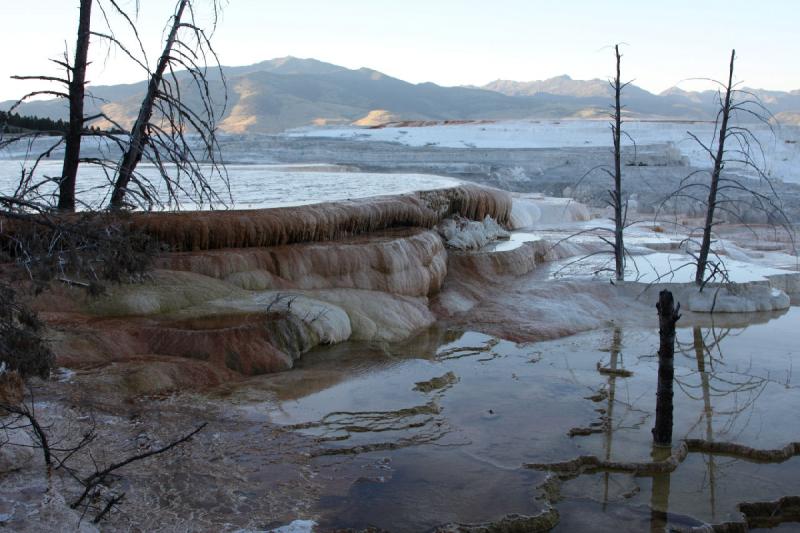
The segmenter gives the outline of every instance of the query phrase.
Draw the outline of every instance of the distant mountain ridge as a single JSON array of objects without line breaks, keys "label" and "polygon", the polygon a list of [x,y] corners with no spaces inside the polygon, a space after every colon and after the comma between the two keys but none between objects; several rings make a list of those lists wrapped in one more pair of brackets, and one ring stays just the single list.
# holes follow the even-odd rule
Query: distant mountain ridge
[{"label": "distant mountain ridge", "polygon": [[[599,79],[587,80],[575,80],[566,74],[544,80],[522,82],[510,80],[497,80],[481,87],[481,88],[498,92],[511,96],[534,96],[541,93],[562,96],[569,96],[582,98],[601,97],[613,97],[613,91],[608,81]],[[636,90],[642,90],[635,87]]]},{"label": "distant mountain ridge", "polygon": [[[368,68],[351,69],[313,59],[283,57],[245,66],[223,67],[228,86],[227,103],[220,125],[223,131],[238,133],[254,132],[273,133],[303,126],[337,124],[377,125],[382,121],[416,120],[545,119],[585,118],[603,118],[607,116],[612,92],[606,80],[575,80],[565,75],[546,80],[525,82],[498,80],[481,87],[444,87],[431,83],[412,84]],[[674,88],[657,95],[631,84],[625,89],[624,100],[628,117],[645,119],[708,120],[714,118],[715,95],[714,91],[690,92]],[[101,110],[117,122],[128,128],[133,122],[146,87],[146,81],[132,84],[105,86],[93,86],[88,89],[97,98],[86,106],[87,115]],[[800,123],[800,91],[787,92],[755,90],[772,112],[792,123]],[[64,101],[51,100],[26,103],[18,109],[18,113],[65,120],[69,115]],[[218,102],[225,102],[223,85],[219,76],[211,74],[210,89]],[[187,80],[185,93],[188,105],[200,105]],[[1,102],[0,110],[8,109],[13,102]]]}]

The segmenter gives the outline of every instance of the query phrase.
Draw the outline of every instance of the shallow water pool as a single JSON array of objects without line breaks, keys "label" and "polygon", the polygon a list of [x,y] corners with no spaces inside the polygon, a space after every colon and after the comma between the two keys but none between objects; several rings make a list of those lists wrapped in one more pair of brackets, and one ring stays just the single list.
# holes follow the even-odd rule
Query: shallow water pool
[{"label": "shallow water pool", "polygon": [[[560,481],[556,495],[546,483],[547,468],[533,469],[524,465],[565,461],[587,454],[614,461],[651,461],[654,452],[650,433],[654,418],[658,336],[654,329],[610,328],[548,342],[517,344],[474,332],[435,330],[402,345],[346,345],[317,350],[303,357],[289,382],[281,375],[262,378],[258,388],[278,401],[267,415],[274,423],[317,439],[316,461],[331,472],[357,472],[354,484],[330,483],[317,505],[322,529],[377,527],[392,531],[425,531],[449,523],[493,523],[510,514],[536,515],[553,506],[560,514],[558,530],[572,531],[590,527],[610,531],[689,526],[742,520],[736,505],[743,501],[766,501],[800,493],[800,457],[777,464],[756,463],[730,456],[691,452],[672,474],[645,477],[609,472],[586,474]],[[733,442],[760,449],[779,448],[800,438],[800,391],[794,362],[800,352],[796,338],[800,309],[796,307],[768,322],[737,329],[680,328],[676,350],[674,444],[686,438]]]}]

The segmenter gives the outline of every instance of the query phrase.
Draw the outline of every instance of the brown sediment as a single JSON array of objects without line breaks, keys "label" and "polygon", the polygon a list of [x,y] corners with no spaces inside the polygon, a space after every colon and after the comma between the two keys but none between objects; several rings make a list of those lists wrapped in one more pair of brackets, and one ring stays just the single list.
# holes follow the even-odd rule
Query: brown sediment
[{"label": "brown sediment", "polygon": [[546,475],[545,481],[537,487],[538,494],[537,499],[547,502],[547,504],[552,505],[561,500],[561,495],[562,479],[557,475],[551,472]]},{"label": "brown sediment", "polygon": [[275,347],[268,328],[257,324],[244,324],[234,327],[199,329],[168,328],[161,326],[141,330],[135,333],[146,338],[154,353],[169,355],[205,361],[217,367],[230,369],[243,375],[255,375],[285,370],[292,367],[292,357]]},{"label": "brown sediment", "polygon": [[702,439],[686,439],[678,445],[666,459],[659,461],[635,462],[623,462],[603,460],[595,456],[580,456],[572,460],[556,463],[530,463],[523,466],[534,469],[552,471],[560,477],[571,478],[587,473],[604,472],[614,472],[627,473],[639,476],[648,476],[674,472],[690,453],[704,453],[729,456],[753,462],[780,463],[800,454],[800,442],[793,442],[779,449],[759,449],[734,443],[709,441]]},{"label": "brown sediment", "polygon": [[469,346],[457,347],[437,352],[436,355],[436,359],[443,360],[457,359],[489,352],[499,343],[498,339],[494,338],[489,340],[482,346]]},{"label": "brown sediment", "polygon": [[559,514],[555,508],[549,506],[539,514],[531,516],[527,515],[511,514],[504,516],[501,520],[479,524],[450,524],[435,528],[436,533],[534,533],[550,531],[559,523]]},{"label": "brown sediment", "polygon": [[[674,472],[690,453],[703,453],[728,456],[752,462],[781,463],[800,454],[800,442],[794,442],[778,449],[760,449],[729,442],[717,442],[701,439],[686,439],[678,445],[666,459],[658,461],[634,462],[622,462],[603,460],[595,456],[581,456],[572,460],[556,463],[532,463],[523,465],[532,469],[548,471],[549,475],[538,488],[541,499],[552,505],[561,499],[561,490],[562,482],[586,474],[603,473],[625,473],[639,477],[657,476]],[[742,514],[743,520],[706,525],[699,528],[692,528],[684,531],[713,531],[717,533],[744,533],[753,528],[772,528],[784,523],[800,522],[800,497],[789,496],[770,502],[739,503],[738,508]]]},{"label": "brown sediment", "polygon": [[596,367],[598,372],[602,375],[621,377],[627,378],[633,376],[633,372],[629,370],[618,368],[614,368],[604,367],[598,362]]},{"label": "brown sediment", "polygon": [[594,434],[604,433],[607,430],[610,423],[607,417],[602,417],[600,422],[595,423],[588,427],[579,427],[571,428],[567,433],[569,437],[582,436],[588,436]]},{"label": "brown sediment", "polygon": [[381,433],[410,430],[418,430],[413,435],[395,440],[360,444],[351,446],[321,447],[310,452],[311,457],[343,455],[356,455],[364,453],[399,449],[437,441],[449,433],[450,427],[438,416],[442,410],[434,400],[422,405],[390,411],[341,411],[329,413],[320,420],[284,426],[284,431],[311,430],[322,433],[315,438],[318,444],[347,441],[355,434]]},{"label": "brown sediment", "polygon": [[772,529],[787,523],[800,523],[800,496],[786,496],[774,501],[758,502],[741,502],[737,507],[742,517],[741,521],[732,521],[706,525],[699,527],[680,530],[686,533],[703,533],[707,532],[722,533],[746,533],[753,529]]},{"label": "brown sediment", "polygon": [[646,476],[673,472],[681,462],[685,459],[689,452],[688,447],[685,442],[675,448],[668,458],[662,461],[642,462],[623,462],[603,460],[595,456],[580,456],[572,460],[556,463],[533,463],[525,464],[524,467],[540,470],[549,470],[561,477],[569,478],[576,477],[585,473],[606,472],[613,472],[628,473],[639,476]]},{"label": "brown sediment", "polygon": [[[452,214],[480,220],[489,215],[503,223],[507,221],[512,207],[509,193],[467,184],[452,188],[399,195],[283,208],[242,211],[159,213],[133,213],[124,221],[172,251],[156,257],[156,267],[142,284],[109,285],[104,296],[92,299],[75,287],[58,287],[30,303],[41,314],[53,335],[58,364],[80,370],[106,366],[124,380],[133,381],[131,389],[146,389],[140,382],[142,362],[121,362],[134,357],[181,358],[202,362],[230,377],[262,374],[292,368],[294,360],[316,344],[383,334],[382,340],[395,340],[430,324],[434,319],[427,306],[427,297],[439,292],[447,272],[447,255],[439,235],[428,229]],[[247,291],[315,291],[320,314],[331,308],[338,323],[320,325],[312,315],[304,318],[289,311],[269,314],[271,307]],[[175,359],[155,365],[166,372],[158,389],[170,388],[177,383],[191,384],[174,371]],[[401,324],[395,330],[374,319],[378,306]],[[375,292],[360,294],[332,293],[329,289],[350,289]],[[370,301],[372,307],[359,307],[350,300]],[[334,338],[325,337],[331,330],[339,334]]]},{"label": "brown sediment", "polygon": [[[419,229],[400,229],[348,240],[340,248],[337,243],[315,243],[269,248],[258,248],[165,254],[160,260],[174,270],[154,270],[143,283],[110,286],[102,297],[90,298],[77,288],[58,287],[31,303],[52,330],[59,365],[79,369],[105,364],[118,358],[147,354],[182,357],[206,362],[218,368],[231,370],[240,375],[253,375],[290,369],[294,360],[317,344],[345,340],[352,332],[352,339],[380,335],[391,341],[429,325],[434,319],[427,306],[427,293],[438,291],[446,273],[446,252],[436,232]],[[299,295],[274,293],[274,300],[287,299],[273,310],[266,293],[249,291],[236,285],[234,277],[257,279],[259,275],[270,279],[272,287],[256,287],[246,284],[246,289],[298,290]],[[306,299],[323,313],[328,308],[338,310],[336,326],[292,310],[291,301],[297,298]],[[345,314],[349,324],[335,339],[326,337],[328,330],[335,331]],[[382,316],[397,323],[395,329],[377,319]],[[358,301],[371,304],[359,308]]]},{"label": "brown sediment", "polygon": [[[308,422],[283,426],[287,430],[318,428],[323,427],[328,429],[360,432],[394,430],[398,428],[392,425],[396,421],[422,415],[438,415],[442,409],[432,401],[422,405],[391,411],[338,411],[329,413],[319,421]],[[402,427],[409,427],[405,423]]]},{"label": "brown sediment", "polygon": [[133,215],[131,222],[133,227],[151,236],[161,245],[166,245],[173,251],[193,251],[232,248],[265,247],[304,242],[318,242],[331,241],[395,227],[414,227],[431,228],[448,216],[456,214],[475,220],[483,220],[487,215],[506,225],[511,209],[511,197],[507,192],[469,184],[465,184],[452,188],[398,195],[297,206],[256,210],[144,213]]},{"label": "brown sediment", "polygon": [[754,462],[775,463],[780,463],[788,460],[795,456],[800,455],[800,442],[792,442],[779,449],[759,449],[734,443],[726,442],[718,442],[701,439],[687,439],[685,442],[688,447],[690,452],[696,452],[730,456]]},{"label": "brown sediment", "polygon": [[745,502],[738,505],[738,509],[746,517],[747,525],[751,528],[773,528],[785,523],[800,522],[800,496],[787,496],[775,501],[767,502]]},{"label": "brown sediment", "polygon": [[7,371],[0,374],[0,403],[11,406],[19,404],[23,398],[24,381],[17,371]]},{"label": "brown sediment", "polygon": [[602,388],[596,393],[590,396],[583,398],[596,403],[606,400],[609,396],[608,389]]},{"label": "brown sediment", "polygon": [[143,396],[159,396],[189,389],[198,390],[214,387],[237,378],[235,372],[201,361],[194,361],[167,356],[142,354],[130,357],[119,358],[106,364],[82,372],[74,378],[78,384],[88,384],[93,394],[105,394],[124,399],[131,399]]},{"label": "brown sediment", "polygon": [[[408,447],[435,442],[442,438],[447,432],[423,434],[417,436],[405,438],[393,441],[366,444],[349,447],[339,447],[323,448],[310,453],[310,457],[316,457],[346,455],[357,455],[370,452],[396,450]],[[347,440],[346,436],[336,440]]]},{"label": "brown sediment", "polygon": [[156,259],[156,267],[170,270],[187,271],[227,281],[246,290],[345,288],[372,290],[410,296],[425,296],[439,291],[447,271],[447,255],[440,237],[433,231],[415,228],[382,231],[364,236],[332,242],[302,243],[283,246],[226,249],[164,254]]},{"label": "brown sediment", "polygon": [[297,318],[283,313],[262,313],[205,316],[181,320],[163,318],[129,317],[114,319],[69,316],[65,318],[51,316],[54,340],[54,350],[58,364],[76,369],[89,369],[144,356],[171,357],[174,363],[187,359],[203,362],[219,370],[227,377],[264,374],[291,368],[295,359],[316,344],[313,332]]},{"label": "brown sediment", "polygon": [[426,393],[445,388],[450,386],[457,382],[458,382],[458,377],[451,371],[443,375],[426,381],[416,382],[413,390]]}]

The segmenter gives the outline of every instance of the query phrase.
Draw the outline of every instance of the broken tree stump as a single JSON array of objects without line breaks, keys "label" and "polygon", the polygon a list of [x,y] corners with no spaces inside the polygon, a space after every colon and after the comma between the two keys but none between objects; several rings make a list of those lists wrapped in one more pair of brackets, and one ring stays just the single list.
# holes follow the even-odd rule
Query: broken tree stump
[{"label": "broken tree stump", "polygon": [[654,444],[658,446],[671,446],[673,425],[673,395],[675,326],[680,317],[680,304],[675,304],[671,291],[664,290],[659,293],[659,300],[656,306],[659,314],[659,325],[660,345],[658,353],[658,376],[655,426],[652,430]]}]

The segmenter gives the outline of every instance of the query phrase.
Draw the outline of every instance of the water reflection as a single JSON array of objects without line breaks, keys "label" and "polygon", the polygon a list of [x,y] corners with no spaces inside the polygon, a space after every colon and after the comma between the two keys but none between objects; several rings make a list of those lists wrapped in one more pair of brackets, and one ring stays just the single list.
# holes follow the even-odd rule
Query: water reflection
[{"label": "water reflection", "polygon": [[[669,502],[671,482],[671,473],[659,473],[652,477],[650,504],[651,513],[650,522],[650,531],[664,531],[668,522]],[[670,456],[671,450],[665,447],[653,445],[650,456],[652,461],[664,461]]]},{"label": "water reflection", "polygon": [[[389,527],[397,531],[434,527],[445,521],[492,521],[510,512],[535,513],[543,506],[534,496],[545,476],[522,469],[522,464],[566,461],[589,454],[607,461],[660,461],[670,450],[652,449],[650,430],[654,416],[658,336],[655,330],[617,327],[544,343],[518,344],[475,332],[431,330],[417,339],[398,345],[363,344],[324,348],[304,356],[298,369],[284,374],[254,379],[245,390],[231,392],[251,402],[267,392],[271,400],[254,406],[289,430],[317,437],[318,448],[310,453],[321,461],[335,455],[339,482],[329,491],[319,511],[326,527]],[[736,442],[757,448],[777,448],[798,439],[796,425],[785,423],[800,411],[800,392],[793,384],[793,359],[800,352],[792,339],[800,311],[794,307],[786,314],[764,324],[736,328],[698,327],[679,329],[675,361],[676,379],[674,421],[675,443],[685,438]],[[721,522],[740,519],[736,506],[743,500],[769,500],[797,492],[800,459],[792,459],[780,465],[758,464],[707,453],[691,453],[674,472],[641,477],[611,472],[583,475],[563,483],[559,507],[607,514],[613,525],[626,512],[658,530],[679,523]],[[419,518],[419,506],[434,500],[437,511]],[[381,460],[380,480],[363,475]],[[561,513],[565,530],[575,522]],[[352,483],[340,482],[352,470]]]},{"label": "water reflection", "polygon": [[[708,344],[704,340],[701,328],[695,327],[693,330],[693,341],[698,372],[700,374],[703,397],[703,417],[706,423],[706,440],[713,441],[713,410],[711,405],[710,384],[709,374],[706,370],[705,359],[707,354],[711,359],[711,351]],[[715,487],[716,483],[715,468],[715,460],[713,454],[708,454],[706,461],[708,466],[709,499],[712,523],[717,520],[716,511]],[[727,330],[722,338],[714,335],[714,347],[719,348],[720,340],[726,336],[731,330]]]},{"label": "water reflection", "polygon": [[[797,439],[796,428],[787,429],[783,422],[798,405],[798,397],[792,384],[794,351],[787,335],[792,329],[791,320],[785,319],[766,328],[693,328],[681,331],[676,346],[676,378],[675,415],[676,437],[743,443],[756,448],[780,447]],[[647,481],[636,481],[642,486],[649,484],[650,530],[661,531],[676,519],[675,511],[697,517],[708,523],[742,520],[736,508],[741,500],[772,499],[798,491],[792,482],[784,489],[779,488],[800,472],[797,459],[793,459],[782,465],[760,465],[742,459],[701,452],[696,459],[691,456],[673,472],[655,474]],[[617,393],[617,377],[611,376],[607,380],[609,422],[604,437],[602,457],[607,461],[631,458],[623,456],[615,458],[611,452],[615,436],[621,441],[629,442],[629,436],[619,434],[619,421],[615,419],[614,405]],[[573,497],[592,496],[591,482],[579,479],[568,493]],[[610,367],[620,358],[621,333],[614,329],[610,350]],[[619,475],[603,471],[602,509],[605,513],[609,505],[609,480]],[[652,447],[649,460],[664,461],[671,451]],[[654,356],[646,353],[638,360],[656,365]],[[633,497],[631,503],[645,502],[644,497]],[[798,311],[793,308],[789,315],[796,320]],[[757,486],[752,483],[754,473],[760,478]],[[634,365],[637,374],[641,373],[640,365]]]},{"label": "water reflection", "polygon": [[[611,344],[609,349],[610,355],[609,368],[613,371],[608,376],[607,388],[608,392],[608,401],[606,410],[608,422],[606,426],[604,444],[605,452],[604,456],[606,460],[610,460],[612,455],[614,424],[614,409],[616,398],[616,382],[618,378],[617,368],[624,368],[624,363],[622,359],[622,329],[614,326]],[[606,472],[604,476],[603,510],[605,511],[608,504],[610,473]]]}]

